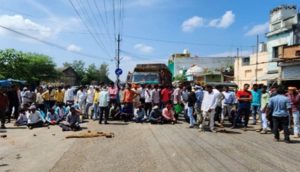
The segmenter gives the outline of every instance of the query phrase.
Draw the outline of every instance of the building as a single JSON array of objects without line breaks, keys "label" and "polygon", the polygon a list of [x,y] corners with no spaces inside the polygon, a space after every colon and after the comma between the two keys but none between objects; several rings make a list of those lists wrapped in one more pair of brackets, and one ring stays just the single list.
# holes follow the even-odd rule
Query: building
[{"label": "building", "polygon": [[283,47],[282,52],[279,56],[280,60],[279,59],[278,63],[280,67],[280,75],[281,81],[284,85],[291,86],[298,86],[296,87],[300,88],[300,44],[296,45],[287,46]]},{"label": "building", "polygon": [[272,74],[268,73],[268,69],[267,67],[269,63],[268,62],[268,57],[269,59],[268,53],[266,50],[266,45],[262,42],[259,47],[259,53],[257,54],[253,54],[248,57],[240,57],[235,59],[234,68],[234,79],[236,84],[241,88],[242,88],[245,83],[251,84],[257,83],[259,84],[270,85],[275,82],[277,82],[278,73],[274,73]]},{"label": "building", "polygon": [[72,85],[70,86],[78,85],[79,81],[78,76],[74,69],[71,67],[66,67],[57,69],[60,73],[61,71],[61,76],[59,78],[57,82],[62,84],[65,85]]},{"label": "building", "polygon": [[[299,20],[300,16],[297,12],[297,9],[295,5],[282,5],[270,11],[269,31],[266,35],[267,39],[267,43],[268,59],[269,62],[267,67],[268,69],[268,74],[272,74],[276,73],[279,75],[280,68],[277,66],[277,62],[282,53],[284,46],[289,46],[294,45],[300,43],[300,29],[299,24],[300,24]],[[278,82],[281,83],[281,78],[278,76]]]},{"label": "building", "polygon": [[203,69],[205,74],[206,73],[214,73],[216,72],[220,74],[227,69],[232,69],[234,62],[234,57],[205,57],[191,56],[191,54],[186,50],[185,49],[183,53],[175,54],[171,55],[168,62],[168,67],[174,77],[178,75],[180,75],[185,74],[188,69],[194,66],[197,66]]}]

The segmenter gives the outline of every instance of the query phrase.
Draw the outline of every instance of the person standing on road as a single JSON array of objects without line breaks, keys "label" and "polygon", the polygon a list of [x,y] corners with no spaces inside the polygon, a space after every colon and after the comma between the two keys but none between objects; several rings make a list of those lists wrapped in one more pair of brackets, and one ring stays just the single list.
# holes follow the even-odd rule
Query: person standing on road
[{"label": "person standing on road", "polygon": [[65,93],[62,89],[64,88],[61,86],[59,86],[57,90],[56,90],[54,94],[54,98],[57,104],[58,103],[63,103],[64,101],[64,97]]},{"label": "person standing on road", "polygon": [[258,89],[258,85],[254,83],[253,88],[251,91],[252,96],[251,109],[252,113],[253,121],[252,125],[256,125],[257,115],[257,113],[260,117],[261,100],[261,91],[262,90]]},{"label": "person standing on road", "polygon": [[99,97],[100,91],[99,87],[96,87],[95,90],[93,102],[93,119],[96,120],[98,119],[99,109]]},{"label": "person standing on road", "polygon": [[110,99],[110,106],[113,104],[117,104],[118,87],[112,82],[111,81],[109,88],[108,86],[108,91]]},{"label": "person standing on road", "polygon": [[147,88],[145,90],[145,94],[144,92],[145,96],[145,112],[146,118],[148,118],[150,114],[152,107],[152,102],[153,100],[151,92],[151,85],[147,85]]},{"label": "person standing on road", "polygon": [[239,119],[243,116],[244,118],[244,131],[246,131],[248,126],[249,116],[251,112],[250,109],[251,108],[252,96],[251,92],[248,90],[250,85],[248,84],[244,84],[244,88],[236,93],[236,95],[238,102],[238,107],[237,114],[234,119],[232,128],[236,128],[237,127],[237,123]]},{"label": "person standing on road", "polygon": [[133,99],[137,96],[136,92],[131,89],[131,84],[127,84],[126,88],[124,92],[123,98],[124,108],[122,108],[128,110],[128,112],[126,112],[126,114],[131,115],[133,115]]},{"label": "person standing on road", "polygon": [[86,101],[87,96],[86,91],[84,86],[81,86],[76,95],[76,102],[79,106],[82,114],[84,114],[85,107]]},{"label": "person standing on road", "polygon": [[217,85],[215,89],[213,89],[213,91],[216,97],[216,101],[215,116],[215,121],[217,121],[220,125],[220,127],[224,127],[223,125],[224,121],[224,118],[222,118],[222,104],[224,97],[223,92],[222,94],[223,88],[221,85]]},{"label": "person standing on road", "polygon": [[206,86],[206,91],[204,91],[204,95],[201,108],[202,112],[202,118],[199,128],[200,126],[200,131],[204,131],[205,121],[206,118],[209,118],[210,124],[210,126],[209,127],[211,132],[216,132],[214,128],[214,121],[215,109],[217,105],[217,96],[215,92],[213,91],[213,87],[209,85]]},{"label": "person standing on road", "polygon": [[300,95],[297,91],[297,88],[295,87],[288,87],[288,92],[287,96],[289,99],[291,103],[293,115],[292,113],[292,119],[289,120],[289,127],[293,121],[294,129],[294,136],[295,138],[299,138],[300,130],[299,118],[300,118],[299,112],[300,102]]},{"label": "person standing on road", "polygon": [[5,125],[6,116],[8,111],[9,105],[9,100],[7,96],[2,88],[0,88],[0,115],[1,125],[1,129],[5,129],[6,128]]},{"label": "person standing on road", "polygon": [[[9,106],[8,119],[8,123],[10,123],[11,115],[13,111],[13,118],[16,119],[18,118],[20,102],[19,101],[18,92],[18,88],[15,84],[7,93],[7,96],[9,100]],[[14,112],[13,110],[14,108]]]},{"label": "person standing on road", "polygon": [[195,114],[196,112],[198,122],[197,123],[199,127],[202,122],[202,115],[201,108],[204,95],[204,92],[202,87],[198,85],[196,85],[195,88],[196,100],[197,98],[195,105]]},{"label": "person standing on road", "polygon": [[[95,93],[93,86],[89,86],[89,88],[87,92],[86,104],[85,108],[85,112],[84,114],[85,118],[87,118],[88,120],[89,116],[90,109],[93,104]],[[93,115],[91,113],[90,118],[91,120]]]},{"label": "person standing on road", "polygon": [[166,86],[166,87],[162,89],[161,94],[161,101],[164,107],[166,107],[167,104],[171,103],[172,87],[173,86]]},{"label": "person standing on road", "polygon": [[103,116],[104,113],[104,124],[108,124],[107,119],[108,121],[109,111],[109,105],[110,97],[106,86],[103,86],[102,90],[100,91],[99,98],[99,112],[100,110],[99,119],[99,124],[102,124]]},{"label": "person standing on road", "polygon": [[277,91],[277,95],[271,98],[269,102],[267,110],[267,114],[269,114],[270,110],[272,110],[273,127],[274,139],[275,141],[279,141],[280,137],[279,132],[279,128],[282,127],[284,131],[284,139],[286,143],[290,143],[289,132],[288,125],[289,127],[289,116],[292,116],[292,107],[289,98],[284,95],[285,93],[284,89],[281,87],[279,87]]},{"label": "person standing on road", "polygon": [[157,106],[161,105],[160,104],[160,91],[157,84],[156,86],[155,84],[154,88],[151,93],[153,101],[152,107]]},{"label": "person standing on road", "polygon": [[187,114],[188,112],[189,122],[189,128],[193,128],[195,126],[196,122],[194,116],[194,109],[193,109],[195,105],[196,101],[196,96],[194,92],[192,90],[191,86],[189,86],[187,87],[188,95],[188,110]]},{"label": "person standing on road", "polygon": [[261,130],[257,130],[262,132],[260,133],[263,134],[267,134],[267,130],[268,124],[266,111],[268,104],[270,96],[268,92],[267,91],[267,86],[263,86],[262,88],[261,105]]},{"label": "person standing on road", "polygon": [[182,110],[181,99],[181,94],[182,86],[180,85],[176,87],[173,92],[173,102],[175,113],[175,115],[174,113],[176,119],[178,119],[179,114]]},{"label": "person standing on road", "polygon": [[231,114],[231,112],[236,100],[235,97],[235,96],[234,92],[230,91],[228,86],[225,86],[225,90],[222,92],[224,97],[223,101],[222,102],[222,106],[223,106],[222,110],[221,121],[221,126],[224,126],[224,119],[227,113],[228,116],[232,115]]}]

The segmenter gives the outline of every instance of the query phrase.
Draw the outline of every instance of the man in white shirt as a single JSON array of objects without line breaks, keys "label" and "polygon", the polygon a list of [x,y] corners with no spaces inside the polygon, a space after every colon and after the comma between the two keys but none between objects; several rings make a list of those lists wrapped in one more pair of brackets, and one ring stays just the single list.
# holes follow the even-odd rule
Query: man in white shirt
[{"label": "man in white shirt", "polygon": [[85,106],[87,95],[85,88],[82,86],[78,91],[76,95],[76,104],[77,102],[81,110],[81,113],[84,114]]},{"label": "man in white shirt", "polygon": [[32,129],[38,127],[42,127],[44,123],[44,121],[42,120],[40,112],[36,110],[36,108],[33,104],[31,107],[30,105],[29,111],[30,111],[27,118],[28,120],[27,125],[29,129]]},{"label": "man in white shirt", "polygon": [[[85,112],[84,117],[87,118],[88,118],[89,114],[89,110],[90,108],[93,104],[94,96],[94,92],[95,94],[93,86],[90,86],[87,92],[86,104],[85,108]],[[91,114],[91,118],[92,120],[92,116]]]},{"label": "man in white shirt", "polygon": [[108,121],[109,111],[109,105],[110,97],[106,86],[104,86],[100,92],[99,95],[99,112],[100,110],[99,119],[99,124],[102,124],[103,115],[104,113],[104,124],[108,124],[107,119]]},{"label": "man in white shirt", "polygon": [[66,89],[65,93],[64,102],[66,104],[74,104],[74,89],[70,88],[70,86],[67,86]]},{"label": "man in white shirt", "polygon": [[152,102],[153,100],[151,92],[152,92],[151,87],[151,85],[147,85],[147,87],[144,94],[145,94],[145,109],[144,107],[146,117],[148,118],[150,114],[152,107]]},{"label": "man in white shirt", "polygon": [[201,107],[202,112],[202,119],[199,127],[201,131],[204,131],[205,119],[209,117],[210,121],[210,131],[215,132],[216,132],[214,129],[214,120],[215,110],[217,103],[217,97],[214,91],[213,92],[213,87],[209,85],[206,86],[206,91],[204,91],[204,95]]}]

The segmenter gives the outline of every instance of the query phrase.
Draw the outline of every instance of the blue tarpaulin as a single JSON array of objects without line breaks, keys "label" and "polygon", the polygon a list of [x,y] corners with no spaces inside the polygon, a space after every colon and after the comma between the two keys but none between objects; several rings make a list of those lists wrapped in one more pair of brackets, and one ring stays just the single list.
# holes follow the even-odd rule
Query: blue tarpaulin
[{"label": "blue tarpaulin", "polygon": [[8,80],[0,80],[0,87],[9,87],[13,85],[25,85],[26,83],[26,81],[18,80],[10,79],[6,79]]},{"label": "blue tarpaulin", "polygon": [[9,87],[13,84],[9,81],[7,80],[0,80],[0,87]]}]

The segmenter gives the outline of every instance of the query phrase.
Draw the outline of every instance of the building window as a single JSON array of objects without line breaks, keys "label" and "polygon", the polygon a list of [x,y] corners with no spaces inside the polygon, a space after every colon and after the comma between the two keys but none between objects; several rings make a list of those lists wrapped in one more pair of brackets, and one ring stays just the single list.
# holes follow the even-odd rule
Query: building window
[{"label": "building window", "polygon": [[242,66],[245,66],[250,65],[250,57],[245,57],[247,58],[243,58],[242,61]]},{"label": "building window", "polygon": [[279,47],[273,47],[273,58],[278,58],[279,54]]},{"label": "building window", "polygon": [[300,50],[299,50],[295,52],[295,56],[298,57],[300,56]]}]

